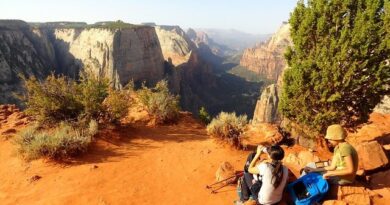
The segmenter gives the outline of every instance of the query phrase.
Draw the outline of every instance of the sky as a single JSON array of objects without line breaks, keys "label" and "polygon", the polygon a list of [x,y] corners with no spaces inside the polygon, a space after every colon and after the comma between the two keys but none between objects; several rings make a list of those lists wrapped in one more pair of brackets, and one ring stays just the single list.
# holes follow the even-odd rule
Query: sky
[{"label": "sky", "polygon": [[53,0],[0,0],[0,19],[18,19],[30,22],[69,21],[80,21],[90,23],[94,23],[100,21],[109,21],[122,20],[129,23],[137,24],[145,22],[153,22],[159,25],[178,25],[184,28],[205,28],[228,29],[234,29],[253,34],[265,34],[274,33],[283,21],[287,21],[296,4],[297,0],[137,0],[63,0],[59,1]]}]

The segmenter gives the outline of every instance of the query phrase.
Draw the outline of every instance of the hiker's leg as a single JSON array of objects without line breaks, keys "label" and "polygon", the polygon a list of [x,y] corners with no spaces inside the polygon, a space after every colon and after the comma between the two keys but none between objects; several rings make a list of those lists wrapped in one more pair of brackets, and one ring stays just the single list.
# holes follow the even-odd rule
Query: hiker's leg
[{"label": "hiker's leg", "polygon": [[252,186],[253,182],[252,182],[254,178],[253,179],[253,175],[247,172],[244,172],[244,179],[247,186],[250,187]]},{"label": "hiker's leg", "polygon": [[245,172],[244,172],[242,188],[242,198],[241,200],[245,201],[249,199],[251,192],[250,193],[250,188],[252,185],[252,183],[253,175],[249,173]]},{"label": "hiker's leg", "polygon": [[258,195],[262,185],[262,181],[260,179],[259,181],[255,181],[257,182],[255,183],[250,187],[251,193],[253,197],[254,200],[258,201]]}]

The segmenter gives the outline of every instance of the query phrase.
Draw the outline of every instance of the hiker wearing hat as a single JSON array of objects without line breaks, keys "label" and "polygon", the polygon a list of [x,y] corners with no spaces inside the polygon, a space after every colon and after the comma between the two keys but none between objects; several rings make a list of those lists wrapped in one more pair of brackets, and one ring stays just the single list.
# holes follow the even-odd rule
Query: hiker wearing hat
[{"label": "hiker wearing hat", "polygon": [[333,184],[337,184],[341,185],[353,183],[355,178],[356,173],[358,166],[358,156],[356,150],[349,143],[345,141],[346,136],[346,132],[341,125],[335,124],[328,127],[326,133],[325,139],[328,141],[328,145],[334,148],[334,151],[331,164],[330,166],[326,166],[322,168],[313,168],[309,166],[305,167],[304,170],[306,172],[323,172],[323,179],[327,179]]}]

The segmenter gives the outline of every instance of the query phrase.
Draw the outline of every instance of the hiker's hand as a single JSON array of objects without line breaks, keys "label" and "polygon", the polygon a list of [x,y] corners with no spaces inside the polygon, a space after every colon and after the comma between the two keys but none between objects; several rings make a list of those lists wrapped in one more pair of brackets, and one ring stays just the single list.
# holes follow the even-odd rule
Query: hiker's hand
[{"label": "hiker's hand", "polygon": [[323,178],[325,179],[329,179],[331,175],[329,173],[325,173],[324,175],[323,173]]},{"label": "hiker's hand", "polygon": [[309,167],[305,167],[304,170],[306,173],[309,173],[314,171],[314,168]]},{"label": "hiker's hand", "polygon": [[264,146],[262,145],[258,145],[257,150],[258,151],[256,152],[259,156],[261,154],[263,149],[264,149]]}]

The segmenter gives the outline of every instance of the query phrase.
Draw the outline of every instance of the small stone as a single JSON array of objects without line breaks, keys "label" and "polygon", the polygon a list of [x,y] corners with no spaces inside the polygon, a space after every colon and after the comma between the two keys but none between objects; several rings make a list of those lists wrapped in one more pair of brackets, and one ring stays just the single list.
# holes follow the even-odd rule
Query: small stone
[{"label": "small stone", "polygon": [[16,130],[12,128],[8,129],[2,132],[3,135],[12,134],[16,133]]},{"label": "small stone", "polygon": [[42,177],[38,175],[35,175],[33,176],[29,179],[30,183],[40,180]]},{"label": "small stone", "polygon": [[234,175],[235,173],[234,167],[228,162],[227,163],[226,161],[222,163],[216,172],[216,181],[222,181]]},{"label": "small stone", "polygon": [[24,124],[24,122],[22,121],[18,121],[14,123],[14,126],[19,126]]}]

